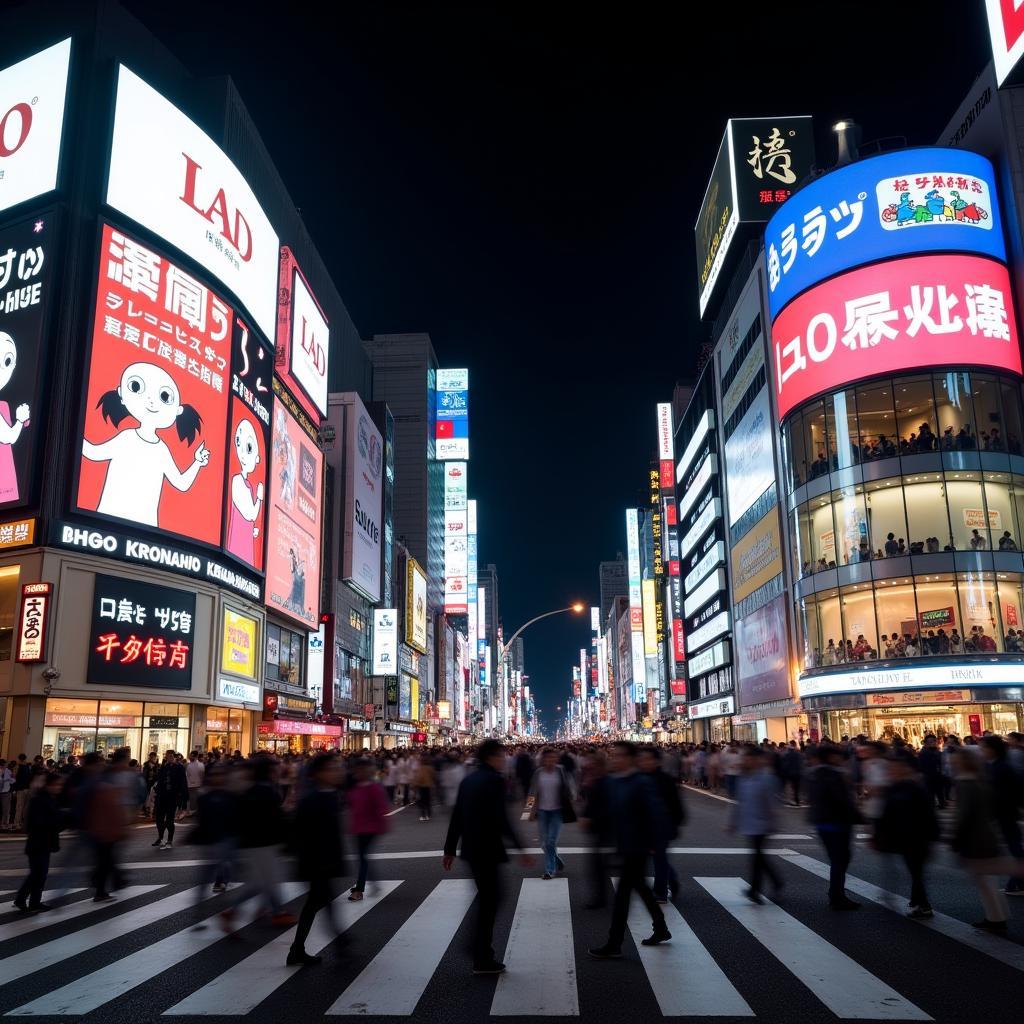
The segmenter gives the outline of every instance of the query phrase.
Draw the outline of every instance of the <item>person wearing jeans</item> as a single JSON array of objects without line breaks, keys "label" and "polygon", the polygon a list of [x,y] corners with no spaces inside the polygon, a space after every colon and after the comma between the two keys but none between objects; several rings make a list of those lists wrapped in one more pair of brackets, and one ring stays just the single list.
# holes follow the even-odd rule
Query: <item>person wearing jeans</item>
[{"label": "person wearing jeans", "polygon": [[551,748],[547,748],[542,752],[541,767],[533,776],[528,797],[533,798],[532,815],[539,823],[540,842],[544,856],[543,879],[551,879],[557,872],[559,865],[557,846],[567,804],[571,809],[572,795],[564,770],[557,762],[557,752]]},{"label": "person wearing jeans", "polygon": [[370,852],[379,835],[387,831],[387,817],[390,805],[384,787],[372,778],[372,763],[367,759],[359,759],[354,766],[354,784],[348,794],[348,816],[349,830],[356,840],[358,859],[358,871],[357,880],[348,897],[349,901],[356,902],[363,899],[368,876]]},{"label": "person wearing jeans", "polygon": [[821,744],[814,753],[817,763],[809,778],[810,822],[814,825],[825,848],[830,864],[830,874],[828,894],[829,908],[838,911],[857,910],[861,905],[847,896],[845,890],[846,873],[851,857],[852,826],[861,820],[849,783],[841,768],[843,753],[841,749],[831,744]]},{"label": "person wearing jeans", "polygon": [[729,828],[735,830],[748,838],[753,852],[750,885],[744,894],[756,905],[764,902],[761,894],[763,874],[767,874],[777,892],[782,886],[782,879],[772,866],[764,851],[764,845],[769,835],[775,831],[775,807],[777,796],[777,779],[761,748],[751,745],[746,750],[743,762],[743,774],[738,777],[736,788],[736,802],[733,806]]}]

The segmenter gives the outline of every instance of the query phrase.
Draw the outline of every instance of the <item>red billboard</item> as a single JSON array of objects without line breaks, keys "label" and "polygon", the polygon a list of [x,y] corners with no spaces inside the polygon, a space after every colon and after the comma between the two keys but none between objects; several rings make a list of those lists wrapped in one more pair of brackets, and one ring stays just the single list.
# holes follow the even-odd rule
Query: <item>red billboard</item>
[{"label": "red billboard", "polygon": [[1021,355],[1008,271],[1002,264],[987,258],[963,255],[930,255],[903,258],[850,271],[809,289],[784,308],[772,325],[772,369],[779,418],[818,394],[843,388],[849,383],[882,374],[949,365],[961,368],[975,366],[1022,373]]},{"label": "red billboard", "polygon": [[107,224],[103,230],[82,439],[76,506],[86,511],[219,547],[221,535],[230,373],[232,310],[219,296],[163,256]]}]

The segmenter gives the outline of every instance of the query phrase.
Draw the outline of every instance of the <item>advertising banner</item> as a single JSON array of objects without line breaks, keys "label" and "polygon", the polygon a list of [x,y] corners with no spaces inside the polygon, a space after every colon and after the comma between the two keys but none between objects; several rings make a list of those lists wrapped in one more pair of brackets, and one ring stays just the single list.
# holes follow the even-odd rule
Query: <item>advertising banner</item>
[{"label": "advertising banner", "polygon": [[186,690],[191,687],[196,599],[195,593],[123,578],[96,574],[95,579],[87,678],[89,684],[140,686],[155,688]]},{"label": "advertising banner", "polygon": [[732,599],[736,605],[784,570],[783,553],[778,509],[774,508],[747,533],[731,550],[732,584]]},{"label": "advertising banner", "polygon": [[776,479],[772,443],[773,422],[770,409],[770,400],[767,388],[762,388],[725,444],[725,467],[729,517],[729,526],[734,525]]},{"label": "advertising banner", "polygon": [[274,339],[278,269],[279,238],[245,178],[212,139],[171,103],[122,64],[119,73],[106,202],[187,254],[227,287],[242,302],[266,338]]},{"label": "advertising banner", "polygon": [[467,462],[449,462],[445,468],[445,511],[452,511],[466,510],[468,501],[467,486]]},{"label": "advertising banner", "polygon": [[412,718],[412,681],[410,677],[403,674],[399,680],[399,689],[398,718],[408,720]]},{"label": "advertising banner", "polygon": [[639,540],[639,518],[637,509],[626,509],[628,588],[630,618],[632,675],[635,701],[639,702],[645,687],[646,674],[643,603]]},{"label": "advertising banner", "polygon": [[1021,4],[1012,0],[985,0],[997,83],[1000,87],[1010,77],[1024,53],[1024,9]]},{"label": "advertising banner", "polygon": [[1001,263],[973,256],[933,255],[912,257],[851,271],[805,292],[784,309],[772,326],[773,385],[776,391],[780,419],[813,396],[879,374],[904,372],[907,367],[923,368],[948,365],[989,367],[1021,374],[1021,357],[1009,275]]},{"label": "advertising banner", "polygon": [[[53,303],[50,267],[56,261],[57,219],[53,210],[46,210],[0,231],[0,322],[0,508],[14,507],[32,501],[35,488],[36,440],[45,425],[42,373],[46,351],[45,327],[48,311]],[[3,161],[0,157],[0,200],[4,194]],[[3,86],[4,73],[0,73],[0,90]]]},{"label": "advertising banner", "polygon": [[382,469],[383,439],[358,396],[354,396],[354,401],[345,408],[345,512],[344,516],[343,579],[374,604],[380,599],[381,579],[381,529],[383,502]]},{"label": "advertising banner", "polygon": [[374,614],[374,623],[372,645],[371,675],[392,675],[397,671],[398,655],[398,618],[396,609],[375,609]]},{"label": "advertising banner", "polygon": [[70,37],[0,72],[0,210],[5,210],[55,189],[57,184],[71,46]]},{"label": "advertising banner", "polygon": [[257,673],[257,639],[258,621],[226,607],[224,613],[221,665],[222,671],[255,678]]},{"label": "advertising banner", "polygon": [[696,254],[698,277],[699,310],[702,316],[708,304],[739,221],[734,185],[730,134],[727,126],[699,212],[695,228]]},{"label": "advertising banner", "polygon": [[770,317],[773,321],[790,301],[811,286],[838,273],[882,259],[931,252],[963,252],[1005,261],[1006,255],[993,166],[986,158],[965,150],[941,148],[904,149],[857,161],[818,178],[799,191],[770,221],[764,234]]},{"label": "advertising banner", "polygon": [[738,681],[737,690],[741,707],[788,699],[790,692],[787,651],[786,596],[781,596],[742,619],[735,622],[733,628]]},{"label": "advertising banner", "polygon": [[16,652],[15,661],[22,663],[35,663],[44,661],[46,657],[46,640],[50,606],[53,590],[53,584],[47,582],[23,584],[21,588],[21,605],[18,619]]},{"label": "advertising banner", "polygon": [[421,654],[427,654],[427,577],[418,562],[410,557],[407,562],[405,625],[405,643]]},{"label": "advertising banner", "polygon": [[445,531],[445,553],[444,557],[445,579],[445,613],[450,614],[468,614],[468,514],[466,509],[458,510],[449,510],[444,511]]},{"label": "advertising banner", "polygon": [[323,458],[322,453],[279,396],[275,395],[274,410],[268,530],[266,594],[266,605],[309,629],[316,628],[319,622],[320,573]]},{"label": "advertising banner", "polygon": [[468,401],[468,369],[438,369],[436,379],[435,455],[438,460],[466,460],[469,456]]},{"label": "advertising banner", "polygon": [[294,394],[308,415],[316,422],[326,415],[327,409],[329,355],[329,328],[325,314],[317,301],[290,248],[282,245],[280,256],[275,365],[279,376]]},{"label": "advertising banner", "polygon": [[86,393],[77,499],[79,510],[220,547],[225,473],[232,311],[224,301],[168,260],[109,225],[104,225]]}]

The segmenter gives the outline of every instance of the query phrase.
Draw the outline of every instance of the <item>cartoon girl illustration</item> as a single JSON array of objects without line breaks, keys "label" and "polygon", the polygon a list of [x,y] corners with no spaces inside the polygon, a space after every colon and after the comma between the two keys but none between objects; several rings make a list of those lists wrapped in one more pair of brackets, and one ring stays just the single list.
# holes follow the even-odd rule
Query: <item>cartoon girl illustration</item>
[{"label": "cartoon girl illustration", "polygon": [[202,426],[201,418],[193,406],[181,404],[178,385],[162,367],[142,362],[130,364],[123,372],[119,387],[102,395],[97,404],[104,418],[117,428],[125,418],[131,417],[140,423],[138,427],[122,429],[108,440],[97,444],[83,439],[82,455],[92,461],[109,463],[97,512],[153,526],[159,526],[159,508],[164,481],[183,492],[192,488],[200,470],[209,463],[210,452],[202,441],[196,449],[192,463],[184,472],[180,471],[166,442],[159,436],[158,431],[175,425],[178,438],[191,446]]},{"label": "cartoon girl illustration", "polygon": [[[17,406],[13,420],[10,415],[9,407],[7,401],[0,401],[0,502],[15,501],[19,499],[19,489],[13,455],[13,446],[20,436],[29,419],[29,405],[23,403]],[[13,338],[5,332],[0,332],[0,392],[9,382],[17,365],[17,349]]]},{"label": "cartoon girl illustration", "polygon": [[254,525],[260,513],[264,499],[264,483],[255,484],[249,478],[260,461],[256,429],[250,420],[242,419],[238,424],[234,436],[234,450],[240,466],[240,471],[231,477],[231,507],[229,515],[226,549],[249,564],[255,566],[255,540],[259,534],[259,528]]}]

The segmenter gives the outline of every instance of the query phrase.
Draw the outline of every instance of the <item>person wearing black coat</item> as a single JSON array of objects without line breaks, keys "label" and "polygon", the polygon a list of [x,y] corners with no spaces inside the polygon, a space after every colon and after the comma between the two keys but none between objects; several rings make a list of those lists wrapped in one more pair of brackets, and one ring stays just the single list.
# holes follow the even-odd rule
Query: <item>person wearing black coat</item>
[{"label": "person wearing black coat", "polygon": [[[184,767],[176,761],[175,751],[168,750],[156,776],[155,785],[154,816],[158,834],[157,838],[151,845],[163,850],[172,848],[175,826],[175,816],[182,801],[187,801],[187,780]],[[165,831],[167,835],[166,842],[164,838]]]},{"label": "person wearing black coat", "polygon": [[941,756],[936,737],[929,733],[924,738],[924,743],[917,757],[917,767],[921,774],[925,787],[940,808],[944,808],[946,804],[945,789],[943,782]]},{"label": "person wearing black coat", "polygon": [[[501,895],[499,867],[508,860],[505,841],[522,851],[522,845],[507,815],[503,774],[505,763],[504,747],[499,741],[491,739],[482,742],[477,750],[478,765],[475,771],[465,777],[460,784],[444,845],[443,867],[447,871],[451,869],[461,840],[461,856],[469,866],[477,887],[477,914],[472,943],[473,971],[478,974],[502,973],[506,966],[496,959],[493,947],[493,930]],[[531,859],[524,856],[524,863],[528,865]]]},{"label": "person wearing black coat", "polygon": [[845,890],[846,873],[851,859],[852,827],[861,819],[848,781],[841,767],[847,760],[843,749],[830,744],[823,744],[814,750],[812,758],[816,763],[808,778],[810,821],[816,828],[826,850],[830,864],[830,875],[828,897],[830,909],[842,911],[859,909],[860,904],[847,896]]},{"label": "person wearing black coat", "polygon": [[928,918],[934,915],[924,884],[924,868],[928,858],[931,843],[939,838],[939,825],[935,812],[933,795],[927,791],[917,776],[915,763],[911,756],[905,754],[892,757],[888,762],[890,783],[886,791],[881,815],[876,826],[874,844],[879,851],[900,854],[903,858],[911,877],[910,905],[907,916],[914,918]]},{"label": "person wearing black coat", "polygon": [[664,807],[664,833],[657,837],[653,850],[654,883],[653,892],[658,903],[667,903],[670,891],[677,894],[679,886],[677,873],[669,861],[667,852],[668,846],[678,835],[679,829],[686,820],[679,787],[661,767],[661,750],[656,747],[647,747],[641,751],[638,760],[640,771],[646,774],[653,783],[656,792]]},{"label": "person wearing black coat", "polygon": [[[1011,856],[1018,860],[1024,859],[1024,843],[1018,821],[1021,807],[1024,802],[1024,783],[1009,760],[1009,749],[1004,738],[997,736],[984,736],[979,743],[988,764],[988,777],[991,789],[995,819]],[[1024,896],[1024,879],[1012,876],[1007,882],[1004,891],[1007,895]]]},{"label": "person wearing black coat", "polygon": [[[343,767],[339,757],[332,753],[322,753],[312,760],[308,774],[308,790],[297,806],[294,824],[294,845],[300,878],[309,881],[309,891],[300,913],[294,938],[286,959],[288,965],[310,966],[320,963],[322,958],[305,952],[305,943],[317,914],[321,909],[329,908],[335,896],[336,880],[345,873],[342,839],[341,798],[340,788],[343,780]],[[335,923],[335,930],[339,935],[341,930]]]},{"label": "person wearing black coat", "polygon": [[25,851],[29,861],[29,874],[19,888],[13,902],[14,906],[23,912],[45,911],[49,908],[40,901],[49,870],[51,854],[59,851],[59,834],[65,823],[65,815],[60,809],[58,799],[64,777],[54,773],[47,776],[43,785],[33,792],[28,803],[25,825],[27,833]]}]

